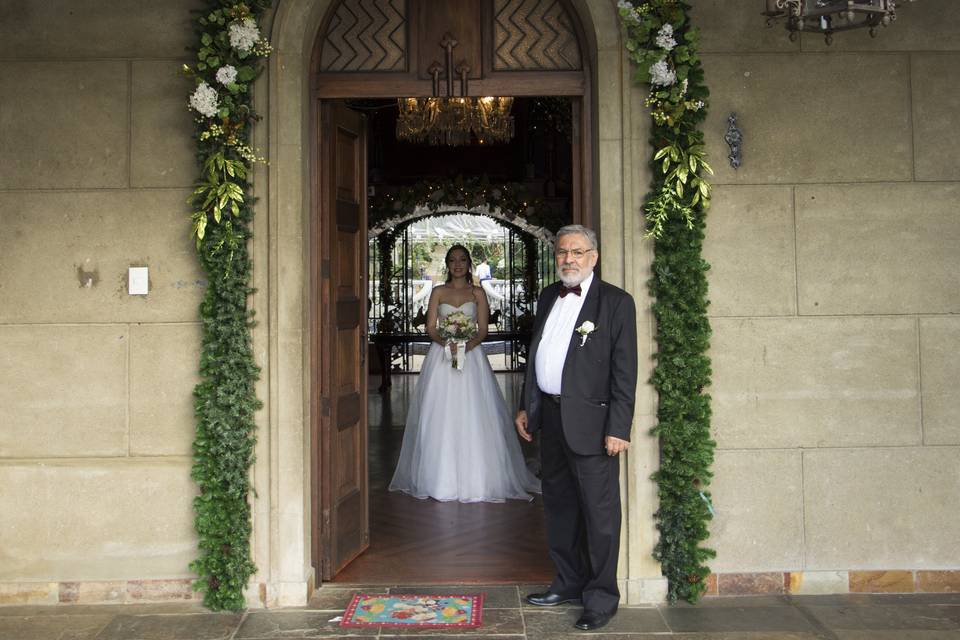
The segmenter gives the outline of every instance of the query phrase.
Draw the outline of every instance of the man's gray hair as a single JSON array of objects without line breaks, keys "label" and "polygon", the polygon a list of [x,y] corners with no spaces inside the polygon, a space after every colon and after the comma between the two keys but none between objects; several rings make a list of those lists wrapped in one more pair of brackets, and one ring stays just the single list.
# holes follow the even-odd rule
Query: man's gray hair
[{"label": "man's gray hair", "polygon": [[595,231],[582,225],[576,224],[571,225],[566,225],[558,230],[556,236],[558,241],[562,236],[575,234],[579,234],[585,236],[590,244],[590,249],[596,250],[598,247],[597,237]]}]

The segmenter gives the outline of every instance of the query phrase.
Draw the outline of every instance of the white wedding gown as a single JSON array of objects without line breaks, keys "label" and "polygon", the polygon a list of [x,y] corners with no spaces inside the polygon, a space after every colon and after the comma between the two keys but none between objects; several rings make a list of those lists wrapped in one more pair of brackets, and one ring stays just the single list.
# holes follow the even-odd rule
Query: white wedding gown
[{"label": "white wedding gown", "polygon": [[[424,362],[408,412],[399,461],[389,488],[423,499],[430,497],[442,501],[479,502],[502,502],[506,499],[532,500],[531,492],[540,493],[540,482],[526,467],[513,422],[486,356],[479,347],[467,352],[462,372],[453,368],[440,345],[433,343]],[[439,305],[438,312],[441,318],[458,310],[476,319],[476,304],[471,301],[457,307],[444,303]]]}]

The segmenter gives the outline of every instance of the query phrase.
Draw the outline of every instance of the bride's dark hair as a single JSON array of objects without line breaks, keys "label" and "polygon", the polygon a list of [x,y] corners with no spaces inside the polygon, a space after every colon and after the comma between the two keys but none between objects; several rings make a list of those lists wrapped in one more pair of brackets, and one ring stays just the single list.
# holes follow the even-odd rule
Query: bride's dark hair
[{"label": "bride's dark hair", "polygon": [[469,284],[473,285],[472,273],[473,263],[470,253],[466,247],[460,244],[453,244],[448,250],[445,257],[444,263],[447,269],[446,283],[452,282],[452,275],[449,270],[449,262],[453,251],[460,250],[464,252],[467,258],[468,270],[466,276],[466,280]]}]

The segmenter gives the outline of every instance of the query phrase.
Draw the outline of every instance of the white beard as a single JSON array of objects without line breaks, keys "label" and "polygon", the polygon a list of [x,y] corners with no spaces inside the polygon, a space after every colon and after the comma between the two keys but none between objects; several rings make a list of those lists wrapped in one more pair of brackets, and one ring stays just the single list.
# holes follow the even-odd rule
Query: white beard
[{"label": "white beard", "polygon": [[592,271],[586,271],[582,269],[578,272],[571,272],[565,273],[562,269],[558,271],[558,277],[563,284],[568,287],[572,287],[580,284],[588,278]]}]

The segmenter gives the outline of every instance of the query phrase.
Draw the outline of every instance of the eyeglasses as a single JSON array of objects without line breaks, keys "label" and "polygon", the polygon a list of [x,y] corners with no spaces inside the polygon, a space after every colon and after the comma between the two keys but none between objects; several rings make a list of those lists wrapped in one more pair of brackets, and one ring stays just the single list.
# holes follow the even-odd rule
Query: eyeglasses
[{"label": "eyeglasses", "polygon": [[561,249],[555,252],[556,258],[562,260],[566,259],[568,255],[572,257],[577,260],[581,259],[588,253],[594,249],[575,249],[571,250]]}]

